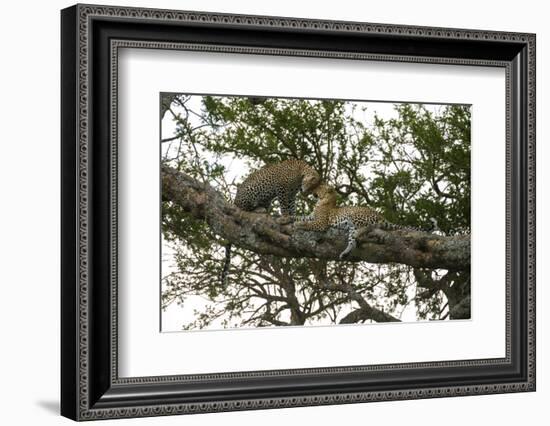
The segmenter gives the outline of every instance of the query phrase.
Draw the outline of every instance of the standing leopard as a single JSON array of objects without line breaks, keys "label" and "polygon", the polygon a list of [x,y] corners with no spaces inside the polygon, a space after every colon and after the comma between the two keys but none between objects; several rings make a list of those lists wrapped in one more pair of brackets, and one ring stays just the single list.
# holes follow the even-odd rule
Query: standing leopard
[{"label": "standing leopard", "polygon": [[[278,163],[267,165],[251,173],[238,187],[234,201],[234,205],[245,211],[268,211],[273,200],[277,199],[282,217],[293,217],[295,213],[295,197],[300,190],[306,195],[320,184],[320,175],[303,160],[290,159]],[[230,262],[231,244],[226,244],[225,249],[225,261],[222,273],[222,282],[226,283]]]},{"label": "standing leopard", "polygon": [[238,187],[234,203],[239,208],[246,211],[268,210],[273,200],[278,199],[281,213],[284,216],[295,214],[295,196],[300,190],[307,195],[320,183],[320,175],[304,161],[296,159],[290,159],[279,163],[268,165],[250,174]]},{"label": "standing leopard", "polygon": [[[295,224],[296,228],[305,230],[316,231],[324,231],[331,227],[344,230],[348,233],[348,244],[344,251],[338,256],[341,260],[356,247],[357,228],[374,225],[381,228],[398,230],[398,229],[421,230],[394,224],[387,221],[375,210],[367,206],[348,206],[338,207],[336,192],[333,188],[324,184],[320,184],[317,188],[313,190],[313,195],[318,197],[318,201],[311,216],[301,217]],[[430,219],[435,227],[437,227],[437,223],[434,218]]]}]

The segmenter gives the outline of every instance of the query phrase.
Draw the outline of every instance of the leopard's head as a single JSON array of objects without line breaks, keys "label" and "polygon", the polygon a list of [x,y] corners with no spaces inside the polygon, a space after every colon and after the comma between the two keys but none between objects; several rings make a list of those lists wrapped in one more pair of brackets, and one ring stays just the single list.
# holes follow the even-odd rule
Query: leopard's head
[{"label": "leopard's head", "polygon": [[324,184],[319,184],[312,192],[313,196],[318,199],[318,205],[325,205],[336,206],[337,196],[336,192],[334,188],[328,185]]},{"label": "leopard's head", "polygon": [[310,194],[315,188],[319,186],[320,182],[321,182],[319,174],[313,169],[309,169],[304,174],[302,178],[302,192],[306,195]]}]

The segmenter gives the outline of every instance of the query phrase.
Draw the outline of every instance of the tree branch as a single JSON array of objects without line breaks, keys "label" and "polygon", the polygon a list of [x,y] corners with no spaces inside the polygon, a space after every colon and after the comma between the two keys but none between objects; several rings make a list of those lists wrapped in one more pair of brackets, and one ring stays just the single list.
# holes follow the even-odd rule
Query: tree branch
[{"label": "tree branch", "polygon": [[400,320],[382,311],[367,305],[359,308],[352,311],[340,320],[338,324],[351,324],[356,323],[367,320],[372,320],[376,322],[400,322]]},{"label": "tree branch", "polygon": [[347,294],[348,299],[357,302],[359,306],[359,308],[352,311],[340,320],[339,324],[346,324],[355,323],[367,320],[372,320],[376,322],[400,322],[400,320],[386,313],[379,309],[373,307],[358,293],[355,290],[351,284],[333,284],[326,282],[321,283],[322,287],[329,290],[338,291]]},{"label": "tree branch", "polygon": [[[314,232],[295,229],[292,225],[280,225],[274,217],[264,214],[243,211],[226,200],[223,195],[210,186],[168,166],[162,165],[162,201],[172,202],[197,219],[206,221],[215,234],[242,248],[262,254],[296,258],[315,258],[329,260],[339,260],[339,255],[348,244],[345,233],[336,229],[330,229],[324,232]],[[357,236],[357,247],[346,260],[351,261],[363,261],[371,263],[399,263],[421,268],[460,270],[470,270],[470,236],[443,236],[416,231],[407,230],[387,231],[363,228]]]}]

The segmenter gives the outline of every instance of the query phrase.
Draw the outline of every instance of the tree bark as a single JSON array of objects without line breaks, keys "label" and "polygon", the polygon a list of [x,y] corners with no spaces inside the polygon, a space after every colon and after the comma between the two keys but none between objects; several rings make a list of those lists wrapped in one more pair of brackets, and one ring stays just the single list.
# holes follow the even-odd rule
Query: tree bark
[{"label": "tree bark", "polygon": [[[295,258],[309,257],[330,260],[339,260],[339,255],[347,245],[347,237],[344,232],[336,229],[330,229],[324,232],[314,232],[295,229],[292,224],[279,224],[275,217],[265,214],[242,211],[227,200],[209,185],[163,164],[162,169],[162,200],[174,203],[197,219],[206,221],[214,233],[227,240],[232,244],[258,253]],[[346,261],[363,261],[371,263],[400,263],[419,268],[458,270],[470,270],[470,235],[444,236],[416,231],[404,230],[387,231],[363,228],[357,238],[357,247],[346,257]]]}]

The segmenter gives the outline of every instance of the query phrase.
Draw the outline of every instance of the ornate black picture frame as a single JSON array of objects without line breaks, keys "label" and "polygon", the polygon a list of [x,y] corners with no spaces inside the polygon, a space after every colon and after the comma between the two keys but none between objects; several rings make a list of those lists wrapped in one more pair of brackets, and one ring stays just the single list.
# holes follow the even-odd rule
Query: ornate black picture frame
[{"label": "ornate black picture frame", "polygon": [[[75,420],[84,420],[254,409],[528,391],[535,391],[535,35],[517,33],[235,15],[87,5],[76,5],[61,12],[62,86],[62,153],[62,267],[61,300],[62,339],[61,414]],[[420,363],[243,372],[198,375],[122,378],[118,377],[117,338],[117,224],[116,217],[117,185],[117,136],[116,132],[117,50],[120,46],[154,49],[193,49],[204,51],[376,60],[502,67],[506,72],[507,146],[506,279],[506,354],[505,358]]]}]

